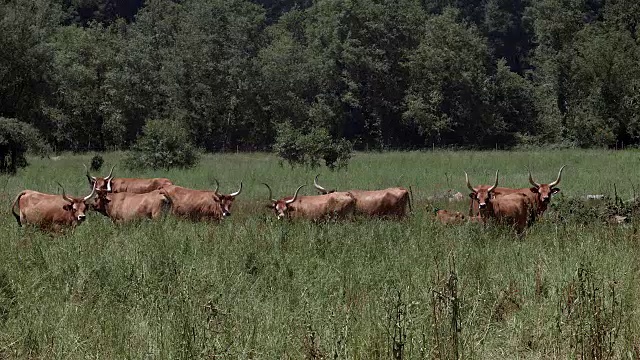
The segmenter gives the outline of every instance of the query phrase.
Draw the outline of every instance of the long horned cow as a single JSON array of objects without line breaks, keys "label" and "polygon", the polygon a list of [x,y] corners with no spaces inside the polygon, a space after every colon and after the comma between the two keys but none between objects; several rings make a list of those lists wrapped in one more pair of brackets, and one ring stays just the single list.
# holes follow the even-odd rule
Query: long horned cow
[{"label": "long horned cow", "polygon": [[[399,187],[395,187],[379,190],[351,190],[342,193],[350,193],[356,200],[355,213],[371,216],[388,216],[403,217],[407,214],[406,209],[411,207],[409,192],[405,188]],[[335,190],[328,190],[321,186],[317,182],[319,175],[314,178],[314,187],[322,194],[329,194],[336,193]]]},{"label": "long horned cow", "polygon": [[512,193],[496,197],[494,193],[497,188],[498,182],[498,172],[497,170],[494,185],[488,187],[484,185],[473,187],[470,182],[467,173],[465,172],[466,185],[471,190],[470,197],[478,202],[480,220],[485,223],[490,220],[495,220],[499,223],[508,225],[513,227],[518,234],[522,233],[529,223],[529,210],[531,206],[529,199],[525,194],[519,193]]},{"label": "long horned cow", "polygon": [[174,184],[169,179],[165,178],[113,178],[113,171],[116,165],[113,165],[108,175],[104,178],[91,176],[88,169],[84,163],[83,165],[86,170],[86,176],[90,186],[96,185],[96,189],[99,191],[104,191],[116,193],[124,192],[135,193],[145,193],[161,189]]},{"label": "long horned cow", "polygon": [[214,191],[206,190],[196,190],[173,185],[165,187],[159,191],[169,199],[171,206],[171,213],[176,216],[194,220],[220,220],[225,217],[231,216],[231,208],[235,199],[242,191],[242,183],[241,181],[239,190],[233,193],[226,195],[219,193],[219,183],[215,178],[216,188]]},{"label": "long horned cow", "polygon": [[[86,219],[87,202],[94,197],[96,190],[94,185],[90,194],[82,198],[70,197],[66,194],[63,186],[58,183],[62,190],[62,195],[47,194],[31,190],[25,190],[18,194],[12,204],[11,210],[19,226],[30,224],[36,225],[44,229],[52,229],[57,230],[65,226],[75,227]],[[18,210],[16,213],[16,204]]]},{"label": "long horned cow", "polygon": [[287,197],[279,199],[273,198],[273,194],[271,189],[268,184],[263,183],[269,191],[269,199],[270,203],[268,207],[274,210],[275,214],[278,219],[287,218],[299,218],[311,220],[322,220],[331,218],[340,219],[348,218],[353,215],[356,205],[356,201],[350,193],[335,192],[329,194],[313,196],[299,196],[299,191],[304,185],[299,186],[292,197]]},{"label": "long horned cow", "polygon": [[170,199],[159,190],[155,190],[151,192],[140,194],[124,192],[120,193],[110,193],[104,190],[99,190],[97,193],[92,209],[108,217],[115,223],[121,223],[143,218],[155,219],[162,215],[163,211],[170,206]]},{"label": "long horned cow", "polygon": [[[557,187],[561,180],[562,172],[566,165],[563,165],[560,169],[556,180],[548,184],[540,184],[534,181],[530,170],[527,168],[529,175],[529,181],[533,187],[525,188],[518,188],[496,187],[492,190],[492,194],[496,197],[517,193],[520,193],[526,195],[533,209],[530,220],[534,220],[538,217],[543,215],[547,208],[552,196],[561,190]],[[470,216],[478,215],[480,209],[477,200],[472,197],[471,199],[469,213]],[[481,185],[476,188],[486,190],[489,186]]]}]

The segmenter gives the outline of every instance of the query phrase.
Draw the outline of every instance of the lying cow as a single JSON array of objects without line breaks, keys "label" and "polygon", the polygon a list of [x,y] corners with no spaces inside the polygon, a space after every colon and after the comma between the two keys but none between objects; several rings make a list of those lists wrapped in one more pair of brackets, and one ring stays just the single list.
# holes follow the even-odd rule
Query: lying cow
[{"label": "lying cow", "polygon": [[268,184],[262,183],[269,189],[269,199],[271,203],[268,207],[273,209],[278,219],[287,218],[301,218],[311,220],[321,220],[331,218],[342,219],[350,217],[353,215],[356,205],[356,201],[350,193],[335,192],[323,195],[311,196],[298,196],[299,191],[304,185],[299,186],[295,192],[293,197],[287,197],[277,200],[273,198],[272,191]]},{"label": "lying cow", "polygon": [[170,203],[170,199],[159,190],[155,190],[151,192],[142,194],[128,193],[110,193],[103,190],[97,191],[97,196],[92,207],[92,209],[108,217],[115,223],[121,223],[144,218],[154,219],[160,216]]},{"label": "lying cow", "polygon": [[[379,190],[350,190],[347,192],[342,192],[342,194],[350,193],[355,198],[356,202],[355,213],[371,216],[385,216],[404,217],[407,213],[407,206],[411,207],[409,193],[405,188],[398,187]],[[317,181],[319,175],[315,175],[314,186],[322,195],[336,193],[335,190],[328,190],[319,185]]]},{"label": "lying cow", "polygon": [[[83,222],[86,218],[87,201],[93,198],[96,191],[94,186],[90,194],[82,198],[71,197],[67,196],[63,187],[58,183],[62,190],[62,195],[46,194],[31,190],[25,190],[18,194],[13,203],[11,210],[19,226],[30,224],[36,225],[44,229],[49,229],[58,230],[66,226],[74,227]],[[16,205],[18,205],[19,212],[16,212]]]},{"label": "lying cow", "polygon": [[105,178],[91,176],[87,167],[83,164],[86,170],[86,176],[90,186],[96,185],[96,189],[99,191],[104,191],[116,193],[126,192],[133,193],[145,193],[161,189],[174,184],[167,178],[113,178],[113,172],[115,165],[111,168],[110,172]]},{"label": "lying cow", "polygon": [[452,212],[447,210],[439,209],[435,208],[434,211],[436,220],[443,224],[447,225],[452,224],[463,224],[466,220],[465,215],[458,211]]},{"label": "lying cow", "polygon": [[171,213],[176,216],[194,220],[220,220],[231,215],[231,207],[237,195],[241,194],[242,188],[242,183],[241,181],[239,191],[226,195],[218,193],[219,185],[218,181],[214,179],[216,183],[216,188],[214,191],[206,190],[195,190],[173,185],[165,187],[159,191],[170,200],[171,206]]}]

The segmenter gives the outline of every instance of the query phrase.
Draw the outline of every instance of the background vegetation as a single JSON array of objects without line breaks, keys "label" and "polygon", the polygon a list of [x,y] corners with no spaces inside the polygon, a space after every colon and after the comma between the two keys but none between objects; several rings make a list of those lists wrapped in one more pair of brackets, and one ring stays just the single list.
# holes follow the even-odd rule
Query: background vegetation
[{"label": "background vegetation", "polygon": [[316,161],[328,153],[343,154],[348,149],[416,149],[426,147],[502,148],[548,142],[568,146],[618,146],[638,145],[640,130],[640,53],[639,36],[640,4],[634,0],[402,0],[386,1],[352,0],[135,0],[12,0],[0,2],[0,117],[13,118],[39,129],[55,150],[96,151],[131,148],[149,120],[176,122],[192,145],[210,151],[272,149],[287,149],[319,140],[320,144],[307,150]]},{"label": "background vegetation", "polygon": [[[320,169],[322,183],[339,189],[413,186],[414,214],[402,222],[360,219],[351,222],[320,224],[278,222],[266,207],[268,192],[260,183],[266,181],[273,187],[275,196],[290,195],[299,184],[309,184],[301,192],[312,195],[310,187],[316,172],[302,168],[279,168],[277,156],[265,154],[205,155],[198,166],[187,170],[126,170],[118,165],[116,176],[167,176],[180,185],[196,188],[214,188],[213,177],[219,178],[222,192],[234,191],[242,180],[245,186],[233,207],[233,215],[218,224],[195,223],[168,218],[117,226],[98,213],[90,212],[86,223],[62,235],[48,235],[31,228],[18,228],[7,206],[24,187],[55,194],[59,180],[72,195],[86,195],[89,191],[81,163],[89,163],[92,154],[77,156],[66,154],[54,159],[28,158],[32,165],[15,176],[0,175],[0,261],[0,357],[52,359],[125,358],[184,359],[190,358],[401,359],[505,358],[632,359],[640,355],[640,245],[636,221],[622,226],[609,226],[597,215],[584,211],[584,194],[613,194],[613,183],[622,199],[631,198],[638,184],[640,157],[633,151],[564,150],[551,152],[450,152],[446,151],[372,154],[355,153],[349,168],[338,173]],[[447,227],[434,224],[431,205],[464,211],[469,203],[428,202],[427,197],[464,189],[464,170],[475,184],[489,182],[499,167],[502,185],[527,186],[526,164],[531,167],[538,181],[554,179],[561,164],[567,164],[554,207],[520,240],[505,229],[483,229],[473,224]],[[122,153],[105,154],[104,172],[125,157]]]}]

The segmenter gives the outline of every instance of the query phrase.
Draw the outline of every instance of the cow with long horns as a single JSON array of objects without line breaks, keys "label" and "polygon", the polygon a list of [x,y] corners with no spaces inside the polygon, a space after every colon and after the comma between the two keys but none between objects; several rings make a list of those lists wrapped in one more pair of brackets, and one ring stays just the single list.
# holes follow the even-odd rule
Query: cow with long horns
[{"label": "cow with long horns", "polygon": [[[520,193],[526,195],[532,207],[532,210],[530,214],[530,222],[543,215],[543,214],[547,209],[551,199],[551,196],[559,192],[560,190],[557,186],[561,180],[562,172],[566,165],[563,165],[560,169],[556,180],[548,184],[540,184],[534,181],[530,170],[528,168],[529,177],[529,181],[533,187],[525,188],[516,188],[496,187],[492,190],[492,194],[496,197],[517,193]],[[478,202],[473,196],[471,199],[469,212],[469,216],[478,215],[480,210]],[[489,187],[485,185],[480,185],[478,189],[486,190]]]},{"label": "cow with long horns", "polygon": [[99,190],[95,200],[91,208],[96,211],[108,217],[115,223],[121,223],[143,218],[155,219],[162,215],[164,209],[167,209],[170,205],[170,199],[159,190],[155,190],[151,192],[140,194],[124,192],[122,193],[110,193],[104,190]]},{"label": "cow with long horns", "polygon": [[356,206],[356,200],[350,193],[334,192],[329,194],[313,196],[298,196],[300,190],[304,185],[299,186],[292,197],[287,197],[279,199],[273,198],[272,191],[268,184],[262,183],[268,188],[270,205],[267,206],[274,210],[275,214],[278,219],[287,218],[299,218],[311,220],[338,219],[344,219],[352,216]]},{"label": "cow with long horns", "polygon": [[[355,213],[371,216],[383,216],[404,217],[407,213],[406,209],[411,207],[409,192],[405,188],[399,187],[394,187],[381,190],[351,190],[341,193],[350,193],[356,200]],[[335,190],[328,190],[318,184],[318,174],[314,179],[314,187],[323,195],[335,193]]]},{"label": "cow with long horns", "polygon": [[231,208],[235,199],[242,191],[242,183],[241,181],[239,190],[228,195],[219,193],[219,183],[215,178],[216,188],[214,191],[206,190],[196,190],[173,185],[162,188],[160,192],[168,198],[171,204],[171,213],[176,216],[194,220],[220,220],[231,215]]},{"label": "cow with long horns", "polygon": [[126,192],[133,193],[147,193],[155,190],[159,190],[165,187],[173,185],[173,184],[169,179],[165,178],[113,178],[113,171],[116,165],[113,165],[108,175],[104,178],[91,176],[87,167],[83,164],[86,170],[86,176],[90,186],[96,185],[96,189],[99,191],[104,191],[116,193]]},{"label": "cow with long horns", "polygon": [[[31,190],[25,190],[18,194],[12,204],[11,210],[19,226],[30,224],[36,225],[44,229],[49,229],[58,230],[65,226],[75,227],[86,219],[87,202],[95,195],[96,190],[94,185],[90,194],[81,198],[71,197],[66,194],[63,186],[58,183],[62,190],[62,195],[47,194]],[[17,206],[18,212],[15,211]]]},{"label": "cow with long horns", "polygon": [[503,195],[498,197],[494,193],[497,188],[498,182],[498,171],[496,171],[496,176],[494,185],[488,187],[484,185],[473,187],[470,182],[467,173],[465,172],[466,185],[471,190],[470,197],[478,203],[480,220],[485,223],[490,220],[494,220],[499,223],[511,226],[520,235],[529,224],[529,215],[532,208],[532,204],[526,194],[520,193],[512,193]]}]

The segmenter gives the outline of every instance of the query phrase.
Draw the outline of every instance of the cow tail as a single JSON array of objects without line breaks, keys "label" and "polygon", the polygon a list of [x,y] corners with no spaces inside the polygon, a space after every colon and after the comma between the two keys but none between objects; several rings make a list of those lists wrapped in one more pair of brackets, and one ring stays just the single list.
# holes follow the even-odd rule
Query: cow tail
[{"label": "cow tail", "polygon": [[15,211],[16,203],[17,205],[20,199],[25,193],[23,190],[17,197],[16,197],[12,204],[11,210],[13,215],[15,218],[19,226],[22,227],[22,226],[20,219],[20,215]]},{"label": "cow tail", "polygon": [[409,185],[409,189],[408,204],[410,212],[413,212],[412,203],[413,196],[412,189],[411,185]]}]

